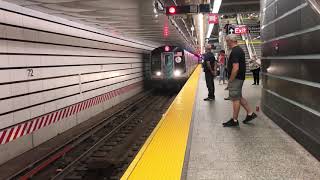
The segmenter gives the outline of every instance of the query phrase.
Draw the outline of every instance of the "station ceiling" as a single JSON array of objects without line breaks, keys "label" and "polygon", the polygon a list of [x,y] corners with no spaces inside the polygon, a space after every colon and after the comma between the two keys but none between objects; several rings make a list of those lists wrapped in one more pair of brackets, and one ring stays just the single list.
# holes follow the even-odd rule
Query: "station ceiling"
[{"label": "station ceiling", "polygon": [[224,14],[245,13],[243,12],[259,12],[260,10],[260,0],[222,0],[222,2],[219,13]]},{"label": "station ceiling", "polygon": [[[167,17],[160,12],[156,13],[154,10],[154,0],[5,0],[5,1],[52,15],[60,17],[108,31],[121,36],[139,40],[140,41],[156,46],[167,45],[177,45],[193,49],[190,45],[194,43],[190,35],[190,30],[186,30],[186,29],[190,23],[184,22],[181,20],[174,20],[180,29],[180,32]],[[162,0],[163,6],[174,4],[174,0]],[[168,30],[168,36],[164,35],[167,28]]]},{"label": "station ceiling", "polygon": [[[186,19],[170,19],[160,11],[156,12],[155,9],[155,0],[5,0],[5,1],[35,10],[91,26],[125,37],[138,40],[155,46],[170,45],[177,45],[188,49],[191,51],[196,50],[197,44],[195,36],[199,33],[196,26],[193,34],[190,29],[193,24],[197,24],[197,18],[190,16]],[[228,13],[236,10],[238,11],[246,7],[256,9],[259,4],[259,0],[222,0],[221,12]],[[157,0],[164,6],[175,5],[207,3],[213,2],[215,0]],[[166,30],[168,30],[168,36],[164,35]]]}]

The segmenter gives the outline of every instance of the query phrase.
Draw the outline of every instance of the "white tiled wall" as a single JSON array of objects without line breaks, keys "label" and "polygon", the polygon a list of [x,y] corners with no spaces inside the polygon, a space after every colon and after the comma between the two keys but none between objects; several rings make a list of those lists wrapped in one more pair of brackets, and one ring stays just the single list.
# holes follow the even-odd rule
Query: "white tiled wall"
[{"label": "white tiled wall", "polygon": [[[148,45],[139,44],[103,35],[109,33],[55,17],[23,8],[0,1],[1,7],[16,11],[22,14],[1,10],[0,12],[0,35],[0,59],[0,100],[0,130],[7,128],[34,118],[80,102],[108,92],[143,80],[143,63],[142,54],[154,49]],[[111,101],[103,103],[78,114],[71,116],[67,119],[45,127],[24,138],[20,138],[2,146],[1,151],[9,152],[11,147],[18,148],[9,157],[0,157],[0,164],[5,161],[41,143],[112,106],[142,90],[141,88]],[[72,27],[35,18],[39,17],[71,25]],[[34,17],[23,16],[23,14],[33,15]],[[30,141],[25,143],[22,139]],[[30,68],[33,72],[31,77]],[[98,34],[93,32],[103,33]]]}]

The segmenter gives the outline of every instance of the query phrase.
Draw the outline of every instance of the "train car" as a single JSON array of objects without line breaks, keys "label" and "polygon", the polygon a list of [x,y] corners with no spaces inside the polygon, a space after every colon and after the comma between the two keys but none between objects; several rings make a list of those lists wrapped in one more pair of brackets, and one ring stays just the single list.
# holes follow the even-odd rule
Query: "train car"
[{"label": "train car", "polygon": [[154,49],[151,53],[150,62],[150,66],[149,83],[152,84],[152,87],[161,88],[174,88],[176,87],[181,88],[190,76],[196,67],[200,59],[195,55],[179,47],[175,46],[164,46]]}]

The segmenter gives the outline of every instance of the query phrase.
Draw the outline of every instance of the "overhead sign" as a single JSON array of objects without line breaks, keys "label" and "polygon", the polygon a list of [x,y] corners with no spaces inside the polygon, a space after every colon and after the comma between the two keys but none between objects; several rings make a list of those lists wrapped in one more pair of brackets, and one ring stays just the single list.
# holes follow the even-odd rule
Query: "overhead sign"
[{"label": "overhead sign", "polygon": [[212,12],[211,7],[211,5],[209,4],[199,4],[199,13],[208,13]]},{"label": "overhead sign", "polygon": [[234,34],[235,32],[235,26],[230,24],[228,27],[228,34]]},{"label": "overhead sign", "polygon": [[179,14],[194,14],[203,13],[207,13],[211,12],[211,5],[209,4],[201,4],[199,5],[193,5],[175,6],[170,6],[166,7],[166,15],[171,16],[173,16]]},{"label": "overhead sign", "polygon": [[236,25],[234,31],[235,34],[247,34],[248,32],[248,27],[245,25]]},{"label": "overhead sign", "polygon": [[219,22],[219,18],[218,14],[214,13],[210,13],[208,16],[208,23],[211,24],[218,24]]},{"label": "overhead sign", "polygon": [[178,14],[180,15],[170,16],[174,19],[187,19],[187,15],[185,14]]},{"label": "overhead sign", "polygon": [[245,25],[229,25],[228,30],[228,34],[246,34],[250,31],[248,31],[248,27]]},{"label": "overhead sign", "polygon": [[198,6],[196,5],[189,5],[185,6],[172,6],[166,7],[166,15],[170,15],[183,14],[197,14],[198,12]]}]

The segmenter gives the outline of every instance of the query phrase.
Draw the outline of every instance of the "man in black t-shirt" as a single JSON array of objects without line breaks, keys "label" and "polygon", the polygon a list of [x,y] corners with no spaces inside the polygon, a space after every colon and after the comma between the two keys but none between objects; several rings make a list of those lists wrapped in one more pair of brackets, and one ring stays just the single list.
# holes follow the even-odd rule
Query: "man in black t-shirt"
[{"label": "man in black t-shirt", "polygon": [[231,51],[228,62],[227,67],[228,67],[228,71],[229,83],[228,81],[229,97],[233,103],[233,118],[232,118],[228,121],[224,123],[223,124],[224,127],[239,126],[238,117],[240,109],[240,106],[243,106],[247,112],[247,116],[243,123],[246,123],[256,118],[257,116],[251,109],[246,99],[242,97],[242,88],[245,78],[246,71],[246,67],[245,54],[243,50],[237,43],[237,35],[233,34],[231,34],[226,37],[226,41],[228,48],[232,50]]},{"label": "man in black t-shirt", "polygon": [[214,79],[216,67],[215,64],[216,64],[216,60],[214,55],[211,51],[211,45],[207,45],[205,49],[206,51],[206,52],[203,56],[204,61],[203,64],[203,68],[204,68],[206,84],[208,89],[208,97],[203,100],[207,101],[211,101],[215,99],[215,92]]}]

